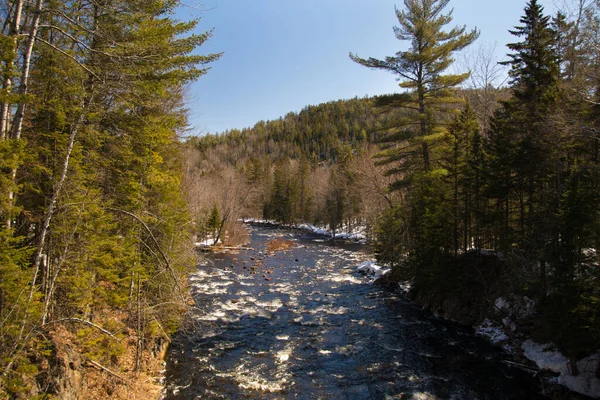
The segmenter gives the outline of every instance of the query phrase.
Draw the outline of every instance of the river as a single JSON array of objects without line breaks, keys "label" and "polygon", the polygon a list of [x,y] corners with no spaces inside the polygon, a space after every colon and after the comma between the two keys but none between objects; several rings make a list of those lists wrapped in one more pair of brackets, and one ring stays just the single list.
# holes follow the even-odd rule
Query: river
[{"label": "river", "polygon": [[361,261],[371,258],[363,246],[354,244],[332,244],[314,235],[283,229],[249,225],[252,249],[233,254],[211,254],[191,277],[192,293],[197,305],[193,315],[194,325],[176,337],[167,355],[165,399],[470,399],[541,399],[539,382],[527,373],[504,362],[510,358],[474,334],[471,329],[435,317],[412,303],[403,295],[373,284],[354,271]]}]

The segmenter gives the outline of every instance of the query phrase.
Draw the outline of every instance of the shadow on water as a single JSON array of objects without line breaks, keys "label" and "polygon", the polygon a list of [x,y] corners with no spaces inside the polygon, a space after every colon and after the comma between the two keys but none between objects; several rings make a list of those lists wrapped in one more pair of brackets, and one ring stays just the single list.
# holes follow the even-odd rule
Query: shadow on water
[{"label": "shadow on water", "polygon": [[[233,255],[216,255],[192,277],[193,294],[198,305],[195,316],[198,329],[178,336],[170,348],[167,360],[166,399],[224,398],[299,399],[382,399],[389,398],[412,399],[529,399],[544,398],[538,395],[538,382],[529,375],[502,362],[504,355],[481,339],[474,337],[469,329],[434,317],[416,307],[405,298],[368,282],[354,273],[355,266],[368,256],[360,246],[332,245],[312,236],[278,229],[253,227],[251,231],[252,246],[255,250]],[[274,239],[293,240],[295,247],[269,255],[265,251],[267,243]]]}]

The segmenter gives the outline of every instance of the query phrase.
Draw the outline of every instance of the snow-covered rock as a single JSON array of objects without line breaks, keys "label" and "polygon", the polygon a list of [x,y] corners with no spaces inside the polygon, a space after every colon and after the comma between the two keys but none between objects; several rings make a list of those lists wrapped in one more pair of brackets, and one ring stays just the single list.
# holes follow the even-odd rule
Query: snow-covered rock
[{"label": "snow-covered rock", "polygon": [[412,287],[412,281],[408,280],[406,281],[402,281],[398,282],[398,288],[403,292],[407,294],[409,293]]},{"label": "snow-covered rock", "polygon": [[501,344],[507,341],[509,338],[505,333],[503,329],[495,324],[489,319],[485,319],[481,325],[476,328],[476,334],[482,336],[486,338],[495,345]]},{"label": "snow-covered rock", "polygon": [[523,354],[530,360],[536,363],[540,369],[551,371],[560,374],[556,382],[574,391],[595,398],[600,398],[600,380],[596,375],[597,369],[600,368],[600,353],[593,354],[577,362],[577,366],[579,373],[577,376],[572,376],[569,366],[569,360],[561,353],[553,349],[548,345],[541,345],[529,339],[522,344]]},{"label": "snow-covered rock", "polygon": [[356,270],[358,272],[368,276],[379,277],[387,274],[392,270],[385,268],[381,267],[372,261],[365,261],[358,266]]}]

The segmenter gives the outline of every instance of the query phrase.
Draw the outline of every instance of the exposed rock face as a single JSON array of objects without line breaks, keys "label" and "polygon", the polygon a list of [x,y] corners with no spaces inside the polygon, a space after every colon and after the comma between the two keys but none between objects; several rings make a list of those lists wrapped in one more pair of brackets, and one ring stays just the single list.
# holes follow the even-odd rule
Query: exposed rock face
[{"label": "exposed rock face", "polygon": [[57,359],[60,369],[56,379],[57,388],[59,393],[58,398],[64,400],[77,400],[82,392],[83,394],[86,388],[85,381],[81,372],[82,367],[78,353],[74,351],[69,351]]},{"label": "exposed rock face", "polygon": [[48,372],[48,385],[56,395],[57,398],[63,400],[80,400],[87,390],[87,385],[84,376],[84,368],[82,356],[72,343],[72,334],[60,326],[50,333],[54,346],[54,356],[52,362],[53,364]]},{"label": "exposed rock face", "polygon": [[52,344],[52,353],[40,363],[41,367],[35,381],[31,382],[32,392],[28,394],[28,398],[41,394],[51,395],[53,399],[66,400],[92,399],[99,400],[109,399],[114,400],[155,400],[160,398],[163,387],[160,378],[164,364],[163,360],[168,346],[168,340],[164,338],[159,338],[147,344],[142,360],[143,370],[137,372],[134,367],[135,351],[135,340],[128,340],[136,337],[126,337],[123,341],[126,345],[124,352],[109,369],[86,358],[77,344],[77,338],[64,327],[57,324],[47,335]]}]

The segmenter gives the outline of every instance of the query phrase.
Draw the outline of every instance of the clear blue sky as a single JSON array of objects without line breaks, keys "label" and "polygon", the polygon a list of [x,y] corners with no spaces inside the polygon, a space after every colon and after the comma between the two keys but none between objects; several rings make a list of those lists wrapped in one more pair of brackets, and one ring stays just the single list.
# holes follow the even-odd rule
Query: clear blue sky
[{"label": "clear blue sky", "polygon": [[[382,58],[408,48],[408,43],[396,40],[393,33],[393,26],[398,25],[393,6],[401,8],[404,1],[377,0],[205,0],[197,6],[189,0],[183,0],[187,5],[180,8],[176,16],[180,19],[200,18],[198,32],[215,28],[214,36],[199,49],[199,53],[224,52],[222,58],[211,65],[212,69],[188,88],[187,106],[190,110],[190,135],[221,132],[228,129],[252,126],[260,120],[275,119],[289,112],[300,111],[303,107],[333,100],[396,92],[399,88],[393,74],[362,67],[349,59],[348,55],[350,51],[364,58],[371,57]],[[477,43],[497,44],[497,55],[500,60],[506,52],[505,44],[515,40],[507,31],[518,24],[527,0],[451,0],[447,10],[454,8],[452,25],[466,25],[469,30],[476,27],[482,32]],[[540,0],[547,14],[556,11],[552,0]]]}]

